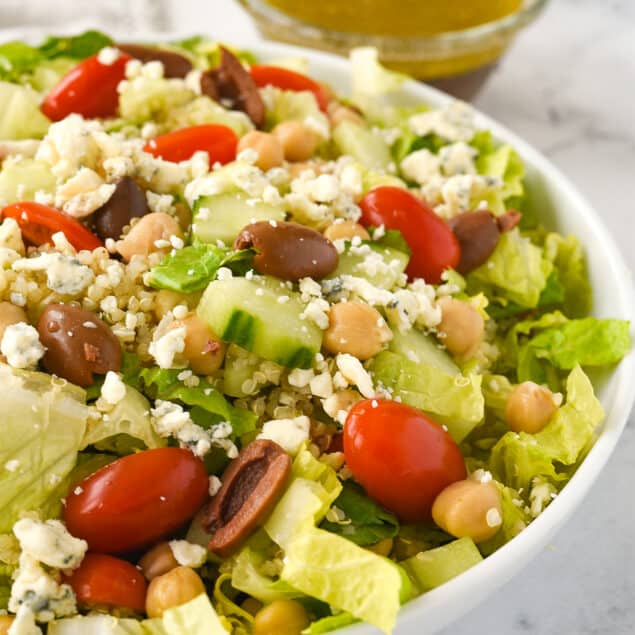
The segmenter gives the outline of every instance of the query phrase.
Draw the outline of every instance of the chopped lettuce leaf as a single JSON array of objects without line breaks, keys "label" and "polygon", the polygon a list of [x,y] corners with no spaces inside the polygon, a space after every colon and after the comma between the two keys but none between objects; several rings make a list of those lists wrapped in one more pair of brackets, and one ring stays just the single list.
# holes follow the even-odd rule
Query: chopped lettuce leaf
[{"label": "chopped lettuce leaf", "polygon": [[42,59],[42,55],[37,49],[19,41],[11,41],[0,45],[0,80],[12,82],[19,82],[22,76],[32,71]]},{"label": "chopped lettuce leaf", "polygon": [[578,365],[587,366],[600,366],[609,365],[620,361],[630,348],[630,323],[624,320],[589,318],[568,321],[561,325],[544,330],[523,345],[519,351],[517,372],[519,381],[533,380],[537,383],[545,383],[549,381],[549,364],[558,369],[569,370]]},{"label": "chopped lettuce leaf", "polygon": [[84,438],[89,410],[84,404],[84,390],[43,373],[13,371],[10,367],[0,363],[0,382],[4,390],[3,414],[0,418],[0,466],[4,468],[0,472],[0,533],[10,531],[22,511],[41,509],[76,465],[78,451]]},{"label": "chopped lettuce leaf", "polygon": [[397,250],[411,256],[412,252],[402,233],[398,230],[394,229],[390,229],[384,230],[383,234],[376,237],[375,236],[378,232],[376,227],[370,227],[369,232],[375,244]]},{"label": "chopped lettuce leaf", "polygon": [[385,510],[365,495],[361,487],[350,481],[345,481],[342,491],[334,503],[334,507],[344,512],[346,520],[339,522],[332,522],[325,520],[321,523],[321,528],[344,537],[361,546],[373,545],[384,539],[395,537],[399,530],[399,523],[395,515]]},{"label": "chopped lettuce leaf", "polygon": [[525,173],[524,165],[520,157],[510,145],[501,145],[497,147],[493,141],[490,131],[480,131],[470,143],[480,151],[476,161],[477,170],[481,174],[500,178],[503,183],[501,194],[503,201],[513,198],[518,198],[524,195],[523,181]]},{"label": "chopped lettuce leaf", "polygon": [[140,374],[147,392],[154,398],[172,401],[179,401],[188,406],[196,406],[207,413],[207,420],[198,419],[196,424],[208,427],[221,421],[228,421],[232,426],[234,437],[239,437],[254,430],[257,417],[251,412],[231,405],[221,392],[202,378],[198,386],[186,386],[177,378],[181,371],[177,369],[162,369],[154,367],[142,370]]},{"label": "chopped lettuce leaf", "polygon": [[0,140],[18,140],[44,137],[50,124],[49,119],[40,111],[40,97],[31,87],[0,81],[0,102],[2,106],[0,113]]},{"label": "chopped lettuce leaf", "polygon": [[163,112],[162,128],[168,131],[176,130],[185,127],[209,124],[223,125],[232,129],[238,136],[242,136],[253,129],[253,124],[246,114],[239,111],[227,109],[206,96],[201,96],[174,108]]},{"label": "chopped lettuce leaf", "polygon": [[573,465],[577,462],[592,439],[594,431],[603,419],[604,414],[600,403],[594,395],[591,383],[580,367],[576,367],[570,373],[566,383],[566,403],[561,406],[549,423],[537,434],[507,432],[497,443],[492,450],[489,462],[489,467],[496,479],[506,485],[518,490],[528,491],[532,478],[542,476],[555,483],[569,479],[569,474],[560,471],[560,467]]},{"label": "chopped lettuce leaf", "polygon": [[126,393],[123,399],[105,417],[101,417],[97,420],[91,419],[88,424],[81,450],[90,445],[95,445],[101,450],[111,451],[117,454],[127,454],[137,449],[152,449],[165,446],[167,442],[156,434],[150,419],[150,404],[144,396],[132,387],[126,385]]},{"label": "chopped lettuce leaf", "polygon": [[348,613],[345,612],[333,615],[322,618],[311,623],[309,627],[302,632],[302,635],[319,635],[326,633],[357,623],[359,620]]},{"label": "chopped lettuce leaf", "polygon": [[499,299],[506,301],[512,301],[524,307],[533,308],[537,306],[554,265],[543,257],[542,249],[533,244],[530,239],[521,235],[519,229],[515,229],[502,234],[498,244],[488,261],[468,275],[468,289],[472,295],[480,291],[484,292],[490,300]]},{"label": "chopped lettuce leaf", "polygon": [[56,187],[56,179],[47,163],[27,158],[4,160],[0,174],[0,202],[8,204],[21,201],[34,200],[36,191],[41,191],[52,194]]},{"label": "chopped lettuce leaf", "polygon": [[113,40],[105,34],[95,30],[89,30],[85,32],[74,36],[56,37],[51,35],[39,46],[39,50],[44,57],[48,59],[52,59],[63,57],[78,59],[89,57],[97,53],[103,48],[113,44]]},{"label": "chopped lettuce leaf", "polygon": [[583,317],[590,312],[592,304],[592,291],[588,274],[583,250],[577,238],[573,236],[565,236],[555,233],[549,233],[545,239],[544,248],[546,258],[554,263],[555,269],[558,273],[558,279],[563,289],[563,311],[568,317],[573,318]]},{"label": "chopped lettuce leaf", "polygon": [[306,594],[319,599],[340,610],[346,611],[388,633],[393,629],[400,604],[402,591],[409,597],[410,591],[399,566],[389,560],[370,552],[341,537],[310,526],[297,533],[286,547],[282,579]]},{"label": "chopped lettuce leaf", "polygon": [[384,386],[392,390],[394,396],[399,396],[403,402],[429,413],[440,423],[448,426],[448,431],[456,442],[462,441],[476,425],[482,421],[484,414],[484,403],[481,387],[482,375],[472,375],[452,374],[423,359],[416,362],[390,351],[383,351],[374,359],[373,372],[376,381],[380,381]]},{"label": "chopped lettuce leaf", "polygon": [[[148,635],[151,631],[146,630],[143,623],[134,619],[119,619],[113,616],[107,615],[92,615],[90,616],[77,616],[54,621],[49,623],[47,633],[49,635],[89,635]],[[165,631],[153,631],[158,635],[165,635]]]},{"label": "chopped lettuce leaf", "polygon": [[483,559],[478,549],[471,538],[464,537],[434,549],[423,551],[401,563],[420,593],[433,589],[457,576],[478,563]]},{"label": "chopped lettuce leaf", "polygon": [[311,118],[317,125],[324,126],[326,131],[330,128],[328,120],[320,109],[314,94],[308,90],[304,91],[283,90],[272,86],[268,86],[260,91],[266,106],[266,122],[265,126],[268,130],[283,122],[293,120],[304,122],[307,118]]},{"label": "chopped lettuce leaf", "polygon": [[162,617],[163,627],[167,635],[191,635],[199,633],[207,635],[225,635],[230,631],[225,628],[213,607],[207,594],[201,594],[196,598],[184,604],[166,610]]}]

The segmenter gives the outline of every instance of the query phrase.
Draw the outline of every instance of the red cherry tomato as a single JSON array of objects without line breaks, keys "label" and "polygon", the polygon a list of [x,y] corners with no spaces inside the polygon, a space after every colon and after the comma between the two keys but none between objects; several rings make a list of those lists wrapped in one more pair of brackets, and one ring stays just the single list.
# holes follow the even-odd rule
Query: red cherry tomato
[{"label": "red cherry tomato", "polygon": [[42,104],[41,110],[51,120],[58,121],[73,113],[77,113],[87,118],[104,118],[116,116],[119,96],[117,90],[118,85],[125,77],[125,68],[128,61],[132,59],[128,54],[120,53],[119,57],[110,65],[100,63],[97,54],[84,60],[68,72],[51,91]]},{"label": "red cherry tomato", "polygon": [[448,485],[467,476],[464,460],[458,447],[447,432],[429,417],[413,407],[387,400],[365,400],[355,404],[350,411],[344,426],[344,451],[347,465],[369,496],[407,522],[429,521],[434,498]]},{"label": "red cherry tomato", "polygon": [[0,211],[0,216],[4,218],[13,218],[19,225],[24,238],[31,243],[38,246],[47,243],[52,243],[51,238],[54,233],[62,232],[70,243],[78,250],[93,250],[104,245],[99,238],[78,221],[54,208],[33,202],[20,202],[7,206]]},{"label": "red cherry tomato", "polygon": [[221,125],[210,125],[190,126],[173,132],[158,136],[150,141],[144,148],[145,151],[155,156],[171,162],[178,162],[190,159],[195,152],[200,151],[207,152],[211,164],[218,162],[222,164],[229,163],[235,159],[238,141],[238,137],[231,128]]},{"label": "red cherry tomato", "polygon": [[269,85],[285,90],[300,91],[310,91],[315,95],[318,105],[322,111],[326,111],[330,99],[327,90],[317,82],[305,75],[280,67],[264,65],[255,65],[250,68],[251,75],[258,87],[263,87]]},{"label": "red cherry tomato", "polygon": [[402,233],[412,252],[406,272],[410,278],[419,277],[432,284],[438,284],[441,280],[441,275],[444,270],[457,267],[460,259],[460,246],[458,240],[445,222],[425,203],[404,189],[390,186],[381,186],[369,191],[360,203],[362,212],[361,223],[366,226],[378,226],[383,225],[388,229],[396,229]]},{"label": "red cherry tomato", "polygon": [[161,448],[146,451],[124,457],[106,466],[87,478],[67,497],[64,512],[64,517],[70,533],[87,541],[91,550],[106,553],[125,553],[146,547],[172,533],[193,517],[206,500],[209,486],[208,476],[203,463],[188,450],[176,448]]},{"label": "red cherry tomato", "polygon": [[87,553],[80,566],[69,575],[64,576],[64,581],[71,586],[80,604],[87,607],[95,606],[113,608],[126,608],[141,613],[145,612],[145,601],[147,589],[147,584],[143,575],[135,566],[128,562],[112,556],[94,553]]}]

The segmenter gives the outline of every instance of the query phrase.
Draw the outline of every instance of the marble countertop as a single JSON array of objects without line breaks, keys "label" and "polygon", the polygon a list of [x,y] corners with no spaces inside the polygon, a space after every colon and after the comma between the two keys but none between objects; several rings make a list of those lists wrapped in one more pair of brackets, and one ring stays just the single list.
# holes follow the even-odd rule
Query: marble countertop
[{"label": "marble countertop", "polygon": [[[474,104],[530,141],[564,171],[600,212],[621,249],[631,270],[635,270],[633,203],[635,199],[635,125],[632,120],[635,103],[635,2],[631,0],[553,0],[546,12],[529,30],[520,36]],[[525,635],[632,635],[635,631],[635,509],[632,491],[635,478],[635,418],[634,414],[610,462],[585,501],[550,546],[519,575],[479,607],[439,635]],[[112,28],[171,30],[209,33],[223,39],[258,37],[247,15],[231,0],[136,0],[96,3],[85,0],[58,0],[55,13],[61,26],[69,15],[84,15],[83,24]],[[44,9],[41,25],[54,31],[48,1],[3,0],[0,10],[0,25],[22,29],[25,23],[14,16],[29,15],[32,26],[38,23],[38,6]],[[18,6],[27,13],[15,13],[11,5]],[[86,13],[77,11],[77,3],[86,6]]]}]

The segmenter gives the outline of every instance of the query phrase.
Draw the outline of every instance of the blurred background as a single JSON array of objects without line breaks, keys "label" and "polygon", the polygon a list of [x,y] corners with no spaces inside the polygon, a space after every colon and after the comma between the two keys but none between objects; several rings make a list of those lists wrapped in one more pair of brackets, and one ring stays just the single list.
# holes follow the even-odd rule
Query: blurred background
[{"label": "blurred background", "polygon": [[[264,35],[339,51],[359,42],[377,44],[392,65],[413,72],[472,100],[476,106],[527,139],[557,164],[592,202],[618,242],[631,270],[635,268],[633,211],[635,198],[635,0],[427,0],[321,0],[317,2],[288,0],[132,0],[0,0],[0,38],[37,37],[52,32],[73,32],[95,27],[133,40],[135,32],[162,31],[186,34],[205,33],[225,41],[246,44]],[[635,514],[631,484],[635,473],[635,432],[631,421],[611,462],[582,506],[551,546],[522,573],[487,602],[446,631],[442,635],[518,635],[532,633],[543,635],[632,635],[635,631]],[[451,28],[470,28],[462,34],[438,34]],[[472,73],[449,81],[444,76],[460,72]]]}]

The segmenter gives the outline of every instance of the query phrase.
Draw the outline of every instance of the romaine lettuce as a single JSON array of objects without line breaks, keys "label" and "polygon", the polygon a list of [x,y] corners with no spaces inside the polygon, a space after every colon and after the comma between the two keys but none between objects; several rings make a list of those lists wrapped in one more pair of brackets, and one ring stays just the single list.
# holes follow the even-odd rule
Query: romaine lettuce
[{"label": "romaine lettuce", "polygon": [[320,635],[357,623],[359,620],[348,613],[344,612],[336,615],[333,615],[322,618],[311,623],[309,627],[303,631],[303,635]]}]

